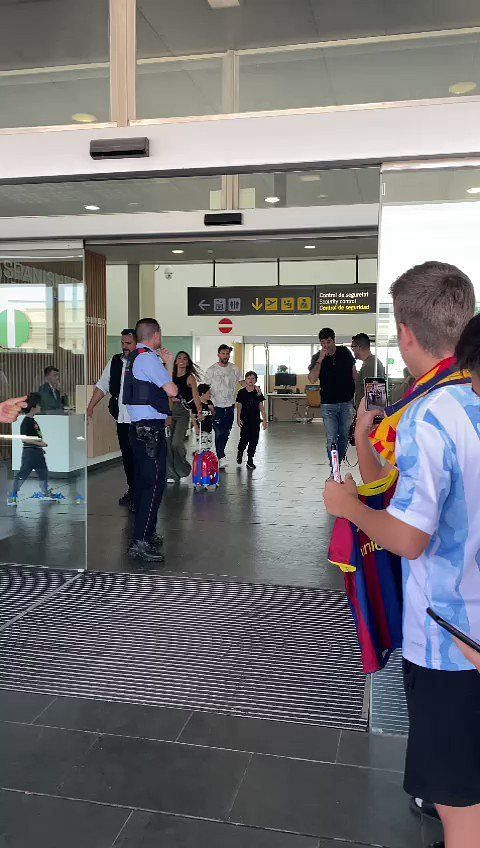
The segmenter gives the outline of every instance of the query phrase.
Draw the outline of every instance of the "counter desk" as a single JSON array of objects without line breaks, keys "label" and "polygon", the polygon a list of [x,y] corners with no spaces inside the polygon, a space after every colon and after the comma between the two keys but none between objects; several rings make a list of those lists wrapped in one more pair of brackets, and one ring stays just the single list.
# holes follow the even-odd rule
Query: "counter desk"
[{"label": "counter desk", "polygon": [[[45,450],[45,455],[50,476],[66,476],[72,473],[85,468],[87,457],[87,448],[85,426],[85,415],[72,412],[71,413],[47,414],[39,414],[34,416],[41,430],[43,439],[48,446]],[[12,444],[12,471],[18,471],[20,467],[23,444],[20,438],[14,438]],[[24,416],[20,416],[12,426],[12,433],[15,437],[20,435],[20,427]]]}]

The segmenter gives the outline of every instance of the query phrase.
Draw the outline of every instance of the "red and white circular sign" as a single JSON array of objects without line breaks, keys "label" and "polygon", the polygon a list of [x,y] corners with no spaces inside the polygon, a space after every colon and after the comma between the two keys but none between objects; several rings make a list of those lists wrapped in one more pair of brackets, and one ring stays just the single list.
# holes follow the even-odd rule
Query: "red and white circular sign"
[{"label": "red and white circular sign", "polygon": [[227,318],[222,318],[219,322],[218,326],[219,330],[222,334],[226,334],[231,333],[233,329],[233,325],[231,319]]}]

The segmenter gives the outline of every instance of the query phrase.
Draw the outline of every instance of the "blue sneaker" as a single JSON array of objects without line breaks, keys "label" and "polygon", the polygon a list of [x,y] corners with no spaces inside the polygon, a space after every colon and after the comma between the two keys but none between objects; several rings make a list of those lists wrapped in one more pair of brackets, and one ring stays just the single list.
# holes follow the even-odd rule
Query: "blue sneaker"
[{"label": "blue sneaker", "polygon": [[30,498],[35,499],[44,502],[54,502],[56,499],[53,494],[49,492],[45,493],[44,493],[40,491],[39,492],[35,492]]},{"label": "blue sneaker", "polygon": [[57,502],[65,499],[64,495],[63,494],[59,492],[55,492],[50,489],[49,488],[48,494],[52,500],[56,501]]},{"label": "blue sneaker", "polygon": [[13,495],[11,495],[7,497],[7,506],[17,507],[17,496]]}]

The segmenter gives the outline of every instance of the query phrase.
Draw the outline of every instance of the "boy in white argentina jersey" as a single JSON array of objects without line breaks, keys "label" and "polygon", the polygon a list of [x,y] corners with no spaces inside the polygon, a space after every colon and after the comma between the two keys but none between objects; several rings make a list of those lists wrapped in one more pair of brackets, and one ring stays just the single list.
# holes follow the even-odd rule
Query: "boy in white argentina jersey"
[{"label": "boy in white argentina jersey", "polygon": [[[439,384],[410,405],[398,425],[395,447],[396,463],[399,473],[397,488],[388,508],[381,512],[372,510],[358,500],[355,485],[350,477],[344,484],[327,482],[324,498],[329,513],[351,520],[381,546],[402,557],[404,596],[403,629],[404,682],[410,722],[404,786],[411,795],[433,801],[442,820],[447,848],[478,848],[480,841],[480,676],[449,635],[426,614],[427,606],[479,641],[480,637],[480,526],[478,504],[480,488],[480,396],[480,381],[474,373],[474,382]],[[471,324],[464,330],[474,311],[475,299],[472,283],[459,269],[445,263],[429,262],[406,271],[391,287],[400,350],[408,370],[418,380],[433,371],[458,369],[454,353],[460,334],[465,330],[457,350],[462,368],[470,364],[471,357],[464,356],[465,334],[472,334]]]}]

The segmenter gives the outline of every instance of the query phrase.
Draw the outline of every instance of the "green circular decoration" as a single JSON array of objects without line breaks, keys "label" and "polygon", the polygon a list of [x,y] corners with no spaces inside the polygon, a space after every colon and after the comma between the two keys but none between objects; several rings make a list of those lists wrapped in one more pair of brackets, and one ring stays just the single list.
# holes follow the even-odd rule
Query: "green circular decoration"
[{"label": "green circular decoration", "polygon": [[388,358],[387,363],[388,365],[392,365],[395,364],[395,359],[391,358]]},{"label": "green circular decoration", "polygon": [[11,337],[9,342],[9,338],[8,325],[9,321],[8,310],[3,310],[0,314],[0,345],[5,348],[19,348],[29,340],[31,333],[31,322],[27,315],[22,311],[16,309],[11,311],[13,312],[13,345]]}]

